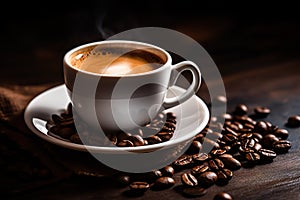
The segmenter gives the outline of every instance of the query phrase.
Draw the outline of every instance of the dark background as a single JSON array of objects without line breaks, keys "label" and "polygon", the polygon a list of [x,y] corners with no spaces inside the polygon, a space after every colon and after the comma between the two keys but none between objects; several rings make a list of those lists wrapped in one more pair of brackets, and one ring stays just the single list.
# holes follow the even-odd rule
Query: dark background
[{"label": "dark background", "polygon": [[[0,84],[14,83],[21,84],[36,84],[63,81],[62,70],[62,61],[64,53],[75,46],[88,42],[102,40],[112,35],[129,29],[146,26],[163,27],[179,31],[191,37],[200,43],[209,53],[219,68],[222,75],[246,68],[253,67],[261,68],[266,60],[270,63],[285,60],[291,60],[298,57],[300,40],[299,21],[300,17],[296,4],[288,1],[222,1],[199,1],[199,2],[187,0],[181,1],[113,1],[100,1],[66,2],[66,6],[63,2],[47,1],[41,1],[34,4],[27,2],[9,2],[1,6],[1,55]],[[256,62],[251,65],[251,60],[255,57]],[[244,61],[248,65],[242,65]],[[261,58],[264,62],[260,63]]]}]

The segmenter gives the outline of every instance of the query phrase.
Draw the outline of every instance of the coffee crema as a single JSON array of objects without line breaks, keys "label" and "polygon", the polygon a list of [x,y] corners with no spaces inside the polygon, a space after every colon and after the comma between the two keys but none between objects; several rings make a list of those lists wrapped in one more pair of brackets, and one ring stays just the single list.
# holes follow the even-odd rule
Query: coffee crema
[{"label": "coffee crema", "polygon": [[99,74],[116,75],[126,75],[143,73],[151,71],[156,69],[164,65],[166,59],[165,59],[149,50],[139,49],[113,48],[97,49],[95,48],[91,50],[86,50],[78,53],[71,58],[71,64],[77,68],[85,71]]}]

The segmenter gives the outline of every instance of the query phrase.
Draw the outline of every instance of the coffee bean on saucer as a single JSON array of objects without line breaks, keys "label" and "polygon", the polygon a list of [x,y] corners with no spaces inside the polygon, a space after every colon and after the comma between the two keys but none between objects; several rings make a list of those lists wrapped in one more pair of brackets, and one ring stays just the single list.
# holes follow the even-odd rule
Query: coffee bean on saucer
[{"label": "coffee bean on saucer", "polygon": [[288,117],[288,119],[286,125],[287,126],[292,128],[299,127],[300,127],[300,117],[299,115],[296,115]]},{"label": "coffee bean on saucer", "polygon": [[214,200],[232,200],[233,199],[231,195],[229,193],[223,192],[219,192],[221,193],[216,194],[213,199]]},{"label": "coffee bean on saucer", "polygon": [[148,142],[149,146],[151,144],[155,144],[163,142],[162,141],[162,140],[159,136],[155,135],[152,135],[144,139]]},{"label": "coffee bean on saucer", "polygon": [[260,118],[264,118],[268,116],[270,114],[271,110],[269,108],[262,106],[258,106],[254,108],[255,115]]}]

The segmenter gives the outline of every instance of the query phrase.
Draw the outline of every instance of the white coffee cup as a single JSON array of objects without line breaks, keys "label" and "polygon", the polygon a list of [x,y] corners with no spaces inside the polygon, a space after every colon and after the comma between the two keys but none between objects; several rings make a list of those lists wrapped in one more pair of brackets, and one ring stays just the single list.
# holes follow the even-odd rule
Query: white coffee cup
[{"label": "white coffee cup", "polygon": [[[184,61],[173,65],[171,55],[165,50],[155,45],[135,41],[119,40],[109,40],[89,43],[73,48],[66,53],[63,60],[64,79],[67,90],[75,112],[86,124],[93,128],[112,131],[129,130],[146,124],[157,115],[161,108],[170,108],[184,102],[195,94],[198,90],[201,84],[201,74],[197,65],[190,61]],[[134,57],[138,59],[160,59],[160,64],[155,64],[155,68],[137,73],[134,70],[129,73],[119,74],[118,71],[106,73],[106,71],[102,72],[89,71],[80,67],[84,65],[88,61],[89,57],[96,61],[98,55],[100,61],[105,63],[106,70],[110,68],[110,64],[120,57],[135,50]],[[178,77],[185,70],[191,71],[192,76],[192,80],[190,85],[182,95],[170,98],[166,96],[167,92],[171,86],[175,84]],[[111,54],[116,55],[116,58],[111,59]],[[95,62],[90,62],[89,65],[95,64]]]}]

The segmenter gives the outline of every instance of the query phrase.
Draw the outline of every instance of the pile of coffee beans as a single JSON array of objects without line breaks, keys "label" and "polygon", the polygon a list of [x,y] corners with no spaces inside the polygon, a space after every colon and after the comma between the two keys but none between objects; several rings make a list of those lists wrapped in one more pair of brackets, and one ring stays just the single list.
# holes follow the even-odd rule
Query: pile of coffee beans
[{"label": "pile of coffee beans", "polygon": [[[83,121],[75,127],[74,116],[72,110],[72,105],[73,104],[69,103],[66,109],[59,114],[52,114],[51,120],[47,121],[48,134],[63,140],[79,144],[91,145],[96,146],[107,146],[130,147],[155,144],[163,142],[170,140],[173,136],[174,132],[176,128],[176,115],[171,112],[163,113],[165,112],[159,112],[154,119],[143,127],[135,129],[130,130],[126,132],[117,132],[119,133],[108,132],[104,134],[100,134],[89,128]],[[81,132],[79,137],[78,130]]]},{"label": "pile of coffee beans", "polygon": [[[124,194],[141,195],[150,189],[161,190],[171,188],[175,185],[180,186],[178,190],[184,197],[199,197],[205,195],[209,187],[215,184],[219,186],[223,186],[229,183],[235,171],[241,168],[250,168],[259,165],[271,163],[279,154],[283,154],[288,152],[292,145],[288,138],[289,134],[288,130],[279,127],[271,122],[264,119],[270,114],[271,110],[267,107],[259,106],[255,107],[251,114],[247,105],[238,103],[232,113],[226,113],[222,116],[212,117],[205,129],[195,136],[191,144],[184,154],[171,164],[161,169],[158,169],[148,173],[137,174],[123,173],[119,174],[117,180],[122,182],[124,187],[129,185],[129,190]],[[215,195],[215,199],[234,199],[229,193],[222,192]],[[206,144],[214,144],[208,153],[203,152],[203,146]],[[180,181],[176,183],[174,175],[179,173]],[[140,187],[132,187],[132,184],[138,184],[142,185],[143,189],[136,189]],[[215,141],[209,138],[216,138],[218,135],[218,139]],[[296,122],[291,122],[295,126]]]}]

